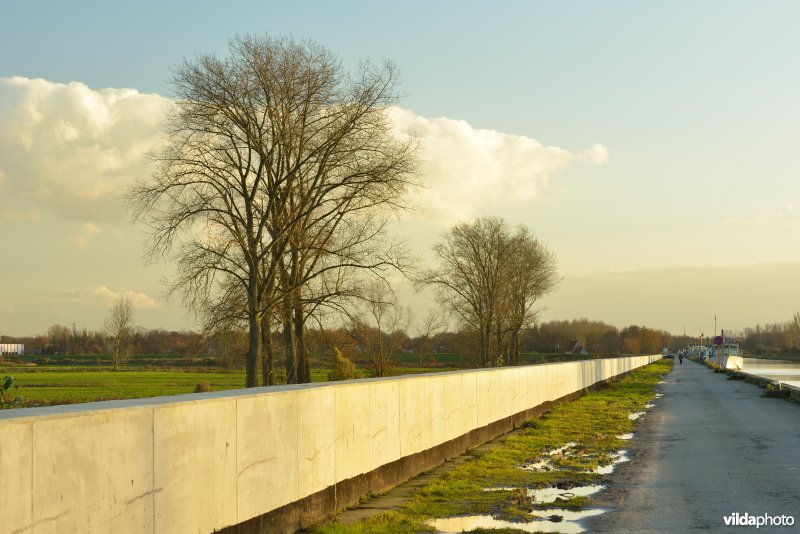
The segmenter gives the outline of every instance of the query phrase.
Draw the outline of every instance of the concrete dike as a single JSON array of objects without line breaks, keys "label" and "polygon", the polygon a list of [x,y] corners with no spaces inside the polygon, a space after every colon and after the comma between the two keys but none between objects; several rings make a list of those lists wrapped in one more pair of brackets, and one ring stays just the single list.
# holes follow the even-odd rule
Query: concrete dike
[{"label": "concrete dike", "polygon": [[587,389],[660,359],[661,355],[653,355],[314,384],[271,387],[143,399],[0,411],[0,534],[53,532],[128,533],[290,532],[312,524],[354,503],[369,491],[379,492],[510,430],[559,401],[577,397]]}]

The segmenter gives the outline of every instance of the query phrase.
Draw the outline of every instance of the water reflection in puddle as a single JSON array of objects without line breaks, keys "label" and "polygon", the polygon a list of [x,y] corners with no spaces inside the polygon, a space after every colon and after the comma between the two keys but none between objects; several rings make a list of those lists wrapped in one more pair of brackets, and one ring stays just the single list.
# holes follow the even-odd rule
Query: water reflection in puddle
[{"label": "water reflection in puddle", "polygon": [[585,530],[577,521],[606,512],[601,509],[574,511],[553,508],[534,512],[541,517],[533,521],[524,523],[500,520],[489,516],[472,516],[443,518],[428,521],[428,524],[439,532],[448,533],[466,532],[480,528],[487,529],[514,529],[525,532],[558,532],[566,534],[581,533]]},{"label": "water reflection in puddle", "polygon": [[[566,490],[553,487],[538,489],[531,489],[527,492],[529,497],[533,499],[535,503],[542,504],[550,504],[559,501],[564,501],[581,496],[586,497],[595,494],[606,487],[603,485],[589,485],[585,486],[572,488]],[[532,512],[539,515],[539,510]]]},{"label": "water reflection in puddle", "polygon": [[545,459],[540,461],[522,466],[522,469],[536,471],[552,471],[556,469],[551,465],[551,459]]},{"label": "water reflection in puddle", "polygon": [[[556,470],[551,463],[551,459],[546,458],[535,462],[521,466],[521,468],[526,470],[539,471],[552,471]],[[569,450],[575,447],[578,444],[574,442],[569,442],[560,447],[546,451],[546,454],[550,456],[562,456],[568,454]]]},{"label": "water reflection in puddle", "polygon": [[575,447],[578,444],[574,442],[570,442],[558,448],[550,450],[550,451],[546,453],[552,456],[562,455],[568,450]]},{"label": "water reflection in puddle", "polygon": [[604,475],[611,474],[617,465],[621,463],[626,462],[630,460],[627,450],[621,450],[616,452],[611,455],[612,463],[608,465],[602,466],[598,466],[593,472]]}]

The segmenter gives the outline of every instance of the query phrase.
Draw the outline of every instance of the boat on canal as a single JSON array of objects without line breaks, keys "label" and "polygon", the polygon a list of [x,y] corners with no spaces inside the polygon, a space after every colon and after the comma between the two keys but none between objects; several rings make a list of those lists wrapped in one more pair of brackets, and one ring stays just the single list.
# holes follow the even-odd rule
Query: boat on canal
[{"label": "boat on canal", "polygon": [[709,361],[711,361],[715,367],[736,371],[744,371],[744,354],[735,338],[731,337],[725,337],[723,332],[722,343],[718,349],[712,348],[709,357]]}]

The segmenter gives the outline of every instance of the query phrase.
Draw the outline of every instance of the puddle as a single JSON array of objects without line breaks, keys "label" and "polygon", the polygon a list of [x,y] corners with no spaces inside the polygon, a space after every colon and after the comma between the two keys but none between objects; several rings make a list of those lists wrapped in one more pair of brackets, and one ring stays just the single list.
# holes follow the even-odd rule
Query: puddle
[{"label": "puddle", "polygon": [[638,412],[634,413],[628,414],[628,418],[633,421],[634,421],[645,415],[645,412]]},{"label": "puddle", "polygon": [[534,512],[541,517],[533,521],[524,523],[500,520],[487,515],[443,518],[428,521],[427,524],[439,532],[448,533],[466,532],[481,528],[486,529],[514,529],[525,532],[558,532],[566,534],[576,534],[586,531],[577,521],[606,512],[601,509],[572,511],[554,508],[545,510],[538,510]]},{"label": "puddle", "polygon": [[[540,471],[552,471],[556,470],[552,465],[550,459],[546,458],[536,462],[524,465],[520,468],[527,470]],[[548,451],[544,454],[551,456],[561,456],[567,453],[568,450],[578,445],[574,442],[569,442],[562,446]]]},{"label": "puddle", "polygon": [[634,433],[627,433],[625,434],[617,435],[616,438],[622,440],[629,440],[633,439]]},{"label": "puddle", "polygon": [[617,451],[611,455],[612,463],[608,465],[602,466],[598,466],[593,472],[604,475],[611,474],[618,464],[631,460],[629,458],[627,450],[621,450]]},{"label": "puddle", "polygon": [[545,459],[540,461],[522,466],[521,468],[526,470],[539,471],[552,471],[556,469],[551,465],[551,459]]},{"label": "puddle", "polygon": [[[550,504],[559,501],[563,501],[580,496],[590,496],[604,489],[605,485],[589,485],[587,486],[578,487],[567,489],[561,489],[554,487],[539,489],[529,489],[527,493],[530,498],[534,499],[534,502],[540,504]],[[533,513],[539,516],[539,510],[534,510]]]},{"label": "puddle", "polygon": [[574,442],[570,442],[560,447],[552,450],[546,453],[551,456],[562,455],[568,450],[576,446],[578,444]]}]

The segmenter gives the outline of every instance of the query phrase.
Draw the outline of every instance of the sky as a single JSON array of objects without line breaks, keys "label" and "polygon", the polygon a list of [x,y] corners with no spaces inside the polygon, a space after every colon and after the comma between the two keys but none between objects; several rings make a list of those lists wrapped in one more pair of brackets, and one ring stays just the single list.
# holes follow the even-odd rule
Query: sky
[{"label": "sky", "polygon": [[[419,209],[392,225],[424,262],[431,259],[430,248],[453,223],[484,215],[503,216],[511,225],[524,224],[556,254],[562,281],[557,290],[541,300],[540,320],[587,318],[622,326],[638,324],[689,335],[713,332],[715,314],[720,328],[733,329],[787,320],[800,309],[800,130],[799,3],[774,1],[604,1],[276,2],[270,1],[66,2],[34,1],[0,3],[0,335],[42,334],[52,323],[98,330],[116,297],[131,298],[141,327],[181,329],[197,327],[178,301],[165,299],[163,281],[171,276],[170,262],[145,264],[142,227],[132,224],[120,197],[125,188],[153,172],[142,155],[158,147],[162,123],[174,96],[170,78],[175,66],[202,53],[225,55],[230,37],[250,33],[312,40],[336,53],[349,70],[365,59],[394,61],[400,69],[402,99],[392,113],[398,131],[415,131],[422,140],[422,189],[413,198]],[[436,300],[399,283],[399,294],[421,316]]]}]

